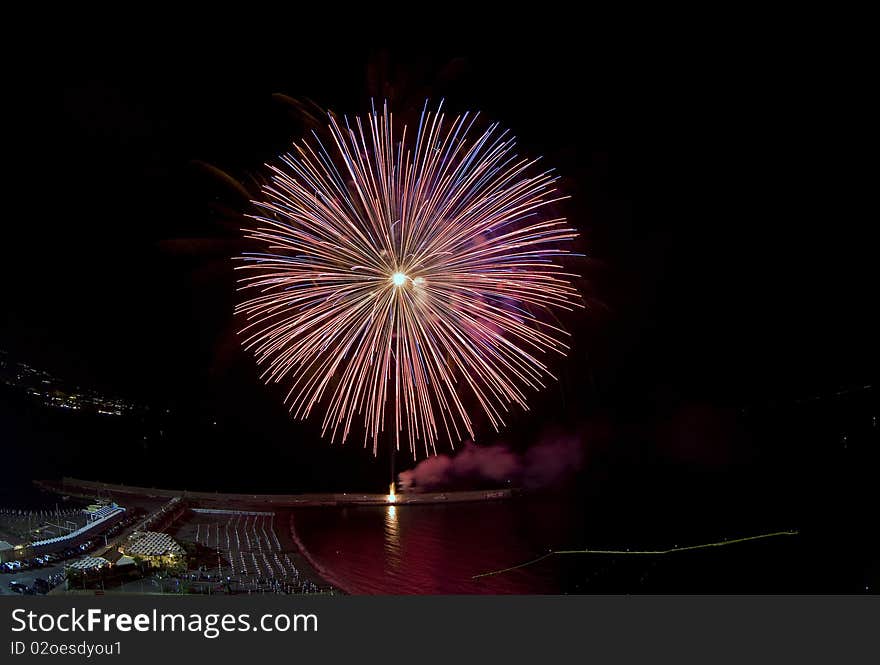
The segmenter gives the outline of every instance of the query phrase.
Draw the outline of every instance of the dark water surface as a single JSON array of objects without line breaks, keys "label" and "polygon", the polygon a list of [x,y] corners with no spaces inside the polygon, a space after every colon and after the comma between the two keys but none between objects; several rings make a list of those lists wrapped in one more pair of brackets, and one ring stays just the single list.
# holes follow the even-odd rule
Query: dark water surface
[{"label": "dark water surface", "polygon": [[858,539],[846,528],[835,528],[819,520],[797,524],[797,534],[662,555],[569,554],[548,556],[528,566],[477,579],[472,576],[508,568],[539,558],[550,550],[613,549],[654,550],[732,540],[791,528],[780,520],[719,513],[718,520],[707,524],[687,519],[687,510],[671,510],[662,505],[631,513],[611,512],[610,507],[564,496],[527,496],[504,501],[432,505],[335,507],[298,509],[292,522],[301,546],[331,583],[353,594],[707,593],[777,593],[832,592],[865,593],[877,588],[876,550],[865,538]]},{"label": "dark water surface", "polygon": [[569,506],[544,500],[513,500],[478,503],[302,509],[295,514],[294,525],[300,540],[318,565],[343,588],[353,593],[436,594],[481,593],[557,593],[569,586],[563,566],[535,565],[500,575],[473,580],[474,575],[521,563],[545,551],[549,547],[577,542],[574,510]]}]

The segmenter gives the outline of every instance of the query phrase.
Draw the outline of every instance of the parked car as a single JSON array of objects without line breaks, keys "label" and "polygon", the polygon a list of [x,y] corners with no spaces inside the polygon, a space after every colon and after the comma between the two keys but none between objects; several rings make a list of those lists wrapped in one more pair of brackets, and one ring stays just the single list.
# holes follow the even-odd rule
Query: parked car
[{"label": "parked car", "polygon": [[15,580],[11,580],[9,583],[9,588],[14,591],[18,593],[25,593],[25,589],[27,589],[27,585],[23,583],[19,582]]}]

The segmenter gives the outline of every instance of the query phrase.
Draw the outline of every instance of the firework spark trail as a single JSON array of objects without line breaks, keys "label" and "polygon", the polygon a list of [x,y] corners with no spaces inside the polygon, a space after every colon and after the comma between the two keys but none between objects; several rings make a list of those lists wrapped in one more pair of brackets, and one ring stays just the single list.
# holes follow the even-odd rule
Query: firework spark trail
[{"label": "firework spark trail", "polygon": [[321,433],[346,441],[357,418],[363,420],[365,446],[371,438],[375,453],[380,432],[393,426],[397,447],[404,430],[414,457],[419,440],[429,455],[442,433],[452,442],[475,432],[463,398],[469,392],[498,431],[511,404],[527,409],[525,389],[541,389],[552,375],[542,356],[547,353],[566,354],[565,331],[541,318],[554,308],[568,310],[584,306],[571,278],[557,262],[570,253],[562,246],[577,235],[564,218],[543,216],[543,209],[561,199],[551,170],[532,174],[535,162],[514,154],[515,141],[495,123],[471,139],[478,115],[466,113],[448,122],[440,108],[432,113],[425,104],[412,144],[404,127],[398,140],[388,106],[352,122],[330,116],[327,138],[301,142],[269,169],[269,177],[246,237],[262,244],[266,252],[244,254],[242,288],[251,296],[236,307],[246,318],[243,345],[254,353],[267,382],[291,381],[286,400],[294,417],[306,419],[319,404],[326,404]]}]

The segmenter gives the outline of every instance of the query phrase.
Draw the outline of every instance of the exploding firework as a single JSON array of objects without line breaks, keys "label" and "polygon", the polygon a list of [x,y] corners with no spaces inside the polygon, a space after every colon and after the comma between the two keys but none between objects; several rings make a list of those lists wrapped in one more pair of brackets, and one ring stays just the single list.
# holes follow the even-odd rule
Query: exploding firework
[{"label": "exploding firework", "polygon": [[479,405],[497,431],[512,403],[527,410],[525,389],[541,389],[552,375],[545,361],[547,353],[566,354],[566,331],[549,321],[552,310],[582,307],[580,296],[559,260],[569,253],[563,246],[577,235],[564,219],[547,214],[548,205],[565,198],[556,191],[553,171],[534,172],[536,161],[515,155],[515,139],[496,124],[475,130],[478,114],[465,113],[450,121],[425,105],[412,141],[405,125],[398,136],[388,105],[352,122],[329,115],[328,136],[297,144],[271,166],[246,237],[264,246],[264,253],[245,253],[241,289],[250,296],[236,307],[247,319],[242,344],[254,353],[267,382],[290,382],[286,402],[295,418],[307,418],[314,409],[324,408],[322,434],[345,441],[357,423],[363,424],[364,446],[371,440],[375,454],[381,432],[392,429],[397,448],[403,432],[414,457],[421,446],[429,455],[443,435],[453,444],[467,434],[474,439],[474,426],[466,405]]}]

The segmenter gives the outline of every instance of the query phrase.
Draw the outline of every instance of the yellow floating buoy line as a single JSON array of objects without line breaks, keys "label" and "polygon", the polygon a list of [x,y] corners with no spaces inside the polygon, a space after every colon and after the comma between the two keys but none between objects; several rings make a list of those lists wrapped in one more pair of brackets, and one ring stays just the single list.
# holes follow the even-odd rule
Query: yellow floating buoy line
[{"label": "yellow floating buoy line", "polygon": [[604,555],[664,555],[679,552],[719,547],[773,537],[797,535],[799,531],[789,530],[769,533],[709,543],[679,547],[677,546],[662,550],[605,550],[593,549],[571,550],[554,550],[532,560],[513,566],[493,571],[473,575],[471,579],[476,579],[500,574],[522,568],[536,563],[555,555],[583,554]]}]

